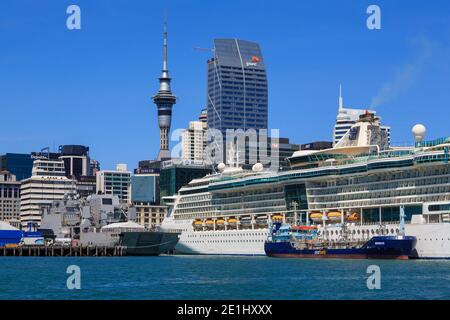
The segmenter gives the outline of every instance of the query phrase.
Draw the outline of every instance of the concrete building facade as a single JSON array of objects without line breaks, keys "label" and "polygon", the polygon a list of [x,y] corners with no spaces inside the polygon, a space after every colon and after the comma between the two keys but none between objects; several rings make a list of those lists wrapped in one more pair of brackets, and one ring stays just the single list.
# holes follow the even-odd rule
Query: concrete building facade
[{"label": "concrete building facade", "polygon": [[168,210],[168,206],[158,205],[153,204],[146,202],[133,202],[136,210],[136,217],[135,222],[144,226],[150,229],[155,228],[160,226],[164,219],[166,215]]},{"label": "concrete building facade", "polygon": [[0,174],[0,221],[4,221],[16,226],[19,224],[20,216],[20,182],[16,181],[16,177],[8,172],[6,171],[1,171]]},{"label": "concrete building facade", "polygon": [[182,160],[189,160],[199,162],[204,162],[205,158],[207,143],[206,134],[207,126],[206,122],[196,121],[191,121],[189,124],[189,128],[183,131],[181,139],[182,139],[182,155],[181,153]]},{"label": "concrete building facade", "polygon": [[62,200],[67,193],[72,193],[76,192],[76,187],[75,180],[68,179],[65,175],[64,161],[44,158],[34,160],[31,177],[22,181],[20,192],[20,220],[22,228],[26,227],[28,223],[33,222],[40,224],[42,213],[42,208],[51,205],[54,200]]},{"label": "concrete building facade", "polygon": [[122,203],[131,203],[131,172],[127,170],[127,166],[123,164],[119,164],[116,166],[116,170],[101,170],[96,173],[96,185],[97,193],[104,194],[110,194],[118,196]]}]

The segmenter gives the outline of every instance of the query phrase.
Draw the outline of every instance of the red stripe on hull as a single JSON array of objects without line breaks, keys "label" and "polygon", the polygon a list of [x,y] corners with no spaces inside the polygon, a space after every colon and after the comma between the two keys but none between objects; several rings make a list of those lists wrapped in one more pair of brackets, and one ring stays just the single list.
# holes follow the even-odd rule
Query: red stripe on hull
[{"label": "red stripe on hull", "polygon": [[370,256],[362,254],[361,256],[356,254],[352,255],[337,254],[339,255],[333,254],[327,254],[323,255],[317,254],[318,255],[306,254],[270,254],[269,257],[288,258],[295,258],[318,259],[382,259],[403,260],[407,260],[410,258],[407,256],[388,256],[390,255],[382,256]]}]

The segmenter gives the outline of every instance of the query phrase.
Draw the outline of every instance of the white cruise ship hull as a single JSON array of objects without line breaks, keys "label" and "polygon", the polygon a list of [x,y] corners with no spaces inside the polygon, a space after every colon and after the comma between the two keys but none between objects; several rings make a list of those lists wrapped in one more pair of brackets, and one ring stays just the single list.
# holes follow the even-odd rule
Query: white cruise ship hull
[{"label": "white cruise ship hull", "polygon": [[[268,229],[260,229],[195,231],[192,226],[194,220],[175,220],[171,217],[167,217],[162,224],[162,229],[174,229],[181,230],[180,240],[175,248],[175,252],[181,254],[224,255],[265,255],[264,248],[264,241],[267,239]],[[405,224],[405,231],[406,235],[417,237],[416,252],[417,250],[417,258],[426,259],[450,259],[450,223],[432,223],[428,224]],[[350,236],[354,239],[366,239],[379,232],[379,225],[355,225],[348,228]],[[331,225],[326,228],[329,233],[330,240],[337,240],[339,237],[338,233],[341,228],[337,225]],[[396,234],[398,230],[398,224],[387,224],[384,229],[387,234],[392,235]]]},{"label": "white cruise ship hull", "polygon": [[268,230],[267,228],[262,229],[226,230],[194,231],[192,225],[194,220],[175,220],[170,217],[164,220],[162,226],[163,231],[169,229],[181,230],[180,240],[175,248],[175,253],[184,254],[219,255],[265,255],[264,248],[264,242],[267,238]]}]

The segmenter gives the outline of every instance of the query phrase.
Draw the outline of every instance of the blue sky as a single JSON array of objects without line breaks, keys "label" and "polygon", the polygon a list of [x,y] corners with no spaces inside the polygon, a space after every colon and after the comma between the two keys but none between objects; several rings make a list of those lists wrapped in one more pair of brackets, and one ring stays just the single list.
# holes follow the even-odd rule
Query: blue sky
[{"label": "blue sky", "polygon": [[[190,120],[196,119],[206,100],[206,61],[210,56],[210,52],[194,51],[193,47],[211,48],[215,37],[234,37],[259,42],[268,70],[269,92],[269,126],[281,129],[281,135],[297,143],[331,139],[332,129],[337,110],[339,83],[343,84],[344,104],[351,107],[366,108],[373,105],[385,124],[392,125],[392,141],[403,144],[413,142],[410,130],[415,123],[422,123],[428,127],[428,139],[450,135],[448,120],[450,113],[450,4],[448,0],[416,1],[313,0],[309,1],[180,0],[164,1],[132,0],[1,0],[0,9],[0,153],[35,151],[47,146],[52,148],[62,144],[84,144],[90,146],[92,156],[101,162],[102,168],[111,168],[117,163],[126,163],[133,169],[139,160],[155,158],[159,147],[159,133],[154,106],[150,97],[157,91],[162,55],[162,25],[165,6],[168,13],[169,70],[173,80],[173,92],[179,97],[174,112],[172,128],[185,128]],[[366,8],[371,4],[380,5],[382,12],[382,29],[374,31],[366,28]],[[66,28],[66,9],[72,3],[81,7],[82,30],[70,31]]]}]

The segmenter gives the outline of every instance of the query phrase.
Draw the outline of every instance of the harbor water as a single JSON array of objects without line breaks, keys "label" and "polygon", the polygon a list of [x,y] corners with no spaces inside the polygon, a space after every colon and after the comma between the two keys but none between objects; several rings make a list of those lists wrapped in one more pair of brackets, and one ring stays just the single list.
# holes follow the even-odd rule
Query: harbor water
[{"label": "harbor water", "polygon": [[[281,259],[261,257],[195,256],[161,256],[151,257],[0,257],[2,268],[0,275],[0,299],[180,299],[279,299],[300,300],[323,299],[450,299],[450,260],[418,260],[402,261],[380,260],[319,260]],[[67,286],[67,279],[72,275],[67,273],[67,268],[72,265],[79,266],[81,289],[70,290]],[[367,280],[372,274],[367,273],[367,268],[373,264],[380,268],[380,289],[368,289]]]}]

